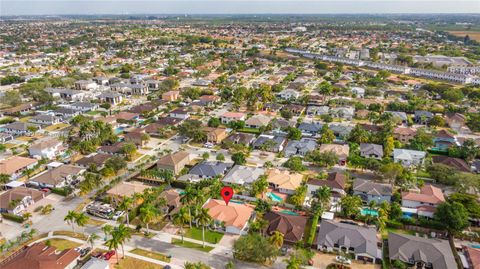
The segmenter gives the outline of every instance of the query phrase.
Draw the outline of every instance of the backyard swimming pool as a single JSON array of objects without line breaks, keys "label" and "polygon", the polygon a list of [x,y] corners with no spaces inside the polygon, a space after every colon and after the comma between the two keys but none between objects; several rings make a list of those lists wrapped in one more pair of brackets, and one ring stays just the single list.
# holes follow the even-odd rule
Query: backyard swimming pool
[{"label": "backyard swimming pool", "polygon": [[278,211],[281,213],[295,216],[299,216],[299,214],[295,212],[288,210],[280,210],[282,211]]},{"label": "backyard swimming pool", "polygon": [[283,200],[282,198],[275,194],[271,192],[267,192],[267,197],[271,199],[274,202],[282,202]]},{"label": "backyard swimming pool", "polygon": [[379,215],[377,210],[373,210],[368,208],[362,208],[361,213],[363,215],[377,216]]}]

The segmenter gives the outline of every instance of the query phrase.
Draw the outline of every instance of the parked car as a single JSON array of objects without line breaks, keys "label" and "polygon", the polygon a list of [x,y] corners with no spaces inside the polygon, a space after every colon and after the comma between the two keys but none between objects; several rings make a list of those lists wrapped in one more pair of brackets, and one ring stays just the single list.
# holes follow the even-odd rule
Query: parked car
[{"label": "parked car", "polygon": [[86,256],[92,249],[91,247],[87,247],[85,248],[80,250],[80,257],[82,257],[82,258]]},{"label": "parked car", "polygon": [[104,259],[108,261],[109,260],[116,254],[115,250],[111,250],[111,251],[106,252],[103,256]]},{"label": "parked car", "polygon": [[214,144],[209,142],[205,143],[204,146],[205,148],[209,148],[210,149],[214,147]]},{"label": "parked car", "polygon": [[339,263],[344,264],[348,264],[348,265],[352,263],[353,262],[349,259],[345,257],[341,256],[336,256],[336,261]]},{"label": "parked car", "polygon": [[111,219],[116,221],[117,220],[125,214],[125,211],[116,211],[112,217],[113,218]]}]

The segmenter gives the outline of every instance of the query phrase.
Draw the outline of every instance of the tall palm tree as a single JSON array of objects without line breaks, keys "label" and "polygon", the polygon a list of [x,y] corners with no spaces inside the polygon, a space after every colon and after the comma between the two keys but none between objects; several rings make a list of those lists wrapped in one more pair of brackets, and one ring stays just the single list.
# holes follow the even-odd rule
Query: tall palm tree
[{"label": "tall palm tree", "polygon": [[108,239],[108,235],[113,231],[113,226],[112,226],[108,224],[107,224],[102,227],[102,231],[103,231],[105,235],[104,240],[106,241]]},{"label": "tall palm tree", "polygon": [[131,232],[130,228],[124,225],[125,224],[121,224],[113,231],[116,233],[117,233],[119,243],[120,243],[122,250],[122,257],[124,260],[125,256],[124,247],[125,242],[131,239]]},{"label": "tall palm tree", "polygon": [[127,226],[129,226],[129,210],[131,207],[133,203],[133,199],[129,197],[124,197],[122,201],[119,206],[120,209],[125,211],[126,216]]},{"label": "tall palm tree", "polygon": [[87,242],[90,244],[92,249],[93,249],[95,241],[96,240],[100,239],[100,236],[95,233],[92,233],[92,235],[91,233],[87,239]]},{"label": "tall palm tree", "polygon": [[72,232],[75,233],[75,229],[74,225],[77,217],[77,213],[75,211],[71,210],[69,211],[68,211],[66,216],[64,217],[64,221],[65,221],[69,224],[70,224],[72,228]]},{"label": "tall palm tree", "polygon": [[118,250],[120,244],[119,235],[119,234],[112,231],[111,237],[110,239],[106,241],[105,245],[110,249],[108,250],[115,250],[115,255],[117,255],[117,263],[119,263],[118,254],[117,250]]},{"label": "tall palm tree", "polygon": [[278,249],[280,249],[283,245],[284,240],[284,236],[281,232],[277,231],[274,231],[272,235],[268,238],[270,242],[271,243]]},{"label": "tall palm tree", "polygon": [[295,255],[291,255],[289,259],[285,259],[284,261],[287,264],[286,269],[298,269],[302,268],[301,265],[302,265],[302,261],[296,256]]},{"label": "tall palm tree", "polygon": [[369,211],[366,215],[366,223],[364,224],[368,224],[368,223],[370,220],[372,216],[372,212],[376,210],[377,206],[377,202],[374,200],[373,200],[369,202],[368,207]]},{"label": "tall palm tree", "polygon": [[200,208],[196,216],[196,221],[197,225],[201,225],[202,227],[202,240],[203,242],[202,247],[205,247],[205,227],[211,224],[212,220],[211,216],[208,213],[208,209],[204,208]]},{"label": "tall palm tree", "polygon": [[2,185],[2,189],[5,187],[3,186],[9,182],[11,177],[10,176],[10,175],[2,173],[0,175],[0,185]]},{"label": "tall palm tree", "polygon": [[151,204],[147,204],[147,205],[140,208],[140,218],[142,222],[146,225],[147,234],[149,234],[149,224],[153,222],[156,217],[158,216],[158,212],[156,208]]},{"label": "tall palm tree", "polygon": [[[78,226],[83,228],[88,222],[89,220],[89,218],[85,213],[81,212],[83,213],[76,214],[75,220],[74,221]],[[84,230],[83,231],[84,233]]]},{"label": "tall palm tree", "polygon": [[196,190],[190,186],[187,186],[183,195],[180,199],[180,201],[183,205],[187,206],[189,215],[189,227],[192,228],[192,217],[190,204],[191,205],[195,199],[195,194]]},{"label": "tall palm tree", "polygon": [[184,241],[184,224],[189,221],[190,221],[190,217],[187,211],[186,212],[186,208],[181,208],[177,213],[173,215],[172,219],[174,224],[180,227],[180,229],[182,244]]},{"label": "tall palm tree", "polygon": [[318,201],[322,206],[323,209],[325,210],[325,209],[328,205],[330,201],[331,196],[331,192],[330,188],[326,186],[323,186],[321,187],[315,191],[314,196],[314,198],[318,200]]}]

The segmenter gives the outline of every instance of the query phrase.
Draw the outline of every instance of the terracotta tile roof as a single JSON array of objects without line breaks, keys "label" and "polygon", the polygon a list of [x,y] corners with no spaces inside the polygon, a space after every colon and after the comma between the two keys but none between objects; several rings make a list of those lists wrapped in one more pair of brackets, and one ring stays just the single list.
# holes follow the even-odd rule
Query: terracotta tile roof
[{"label": "terracotta tile roof", "polygon": [[167,155],[158,160],[157,164],[165,165],[174,166],[178,163],[185,159],[185,158],[189,158],[190,154],[187,152],[183,151],[180,151],[170,154]]},{"label": "terracotta tile roof", "polygon": [[4,160],[0,160],[0,173],[3,174],[11,175],[17,171],[25,168],[38,162],[37,161],[36,159],[35,159],[17,156],[12,157]]},{"label": "terracotta tile roof", "polygon": [[80,255],[80,253],[73,249],[67,249],[59,253],[55,247],[49,247],[42,243],[37,243],[19,252],[15,257],[8,258],[0,264],[0,268],[5,269],[53,269],[64,269],[75,261]]},{"label": "terracotta tile roof", "polygon": [[8,190],[0,195],[0,208],[9,209],[13,209],[10,203],[11,201],[18,200],[22,200],[24,197],[29,196],[36,202],[40,200],[44,197],[44,193],[41,191],[35,189],[23,187],[19,187],[12,189]]},{"label": "terracotta tile roof", "polygon": [[412,135],[416,133],[416,130],[412,129],[413,128],[402,127],[398,127],[394,129],[394,133],[395,133],[403,135]]},{"label": "terracotta tile roof", "polygon": [[457,169],[457,170],[465,172],[471,172],[470,166],[463,160],[462,159],[445,156],[439,155],[437,156],[433,156],[432,159],[433,163],[438,163],[450,166]]},{"label": "terracotta tile roof", "polygon": [[308,184],[319,186],[327,186],[331,188],[344,189],[345,184],[346,180],[346,176],[344,174],[337,172],[332,172],[334,173],[329,173],[327,178],[326,180],[312,179],[308,180]]},{"label": "terracotta tile roof", "polygon": [[469,247],[465,247],[466,255],[467,253],[467,258],[469,262],[473,269],[480,269],[480,249],[477,249]]},{"label": "terracotta tile roof", "polygon": [[420,189],[420,193],[412,192],[402,192],[402,200],[408,200],[429,203],[434,204],[438,204],[445,201],[445,199],[442,190],[438,188],[431,185],[425,185]]},{"label": "terracotta tile roof", "polygon": [[232,203],[232,202],[227,205],[222,201],[214,199],[211,199],[202,207],[208,209],[209,214],[213,219],[217,221],[224,222],[226,226],[233,226],[239,229],[243,229],[249,220],[254,210],[250,207],[244,204]]}]

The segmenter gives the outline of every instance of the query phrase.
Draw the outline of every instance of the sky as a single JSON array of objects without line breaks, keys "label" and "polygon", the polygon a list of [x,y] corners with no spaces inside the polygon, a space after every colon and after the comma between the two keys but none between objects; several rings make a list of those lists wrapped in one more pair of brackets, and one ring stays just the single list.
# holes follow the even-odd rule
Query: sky
[{"label": "sky", "polygon": [[389,13],[480,13],[480,0],[461,0],[457,1],[447,0],[317,0],[136,0],[14,0],[0,0],[0,16],[17,15],[56,15],[79,14],[93,15],[100,14],[320,14]]}]

